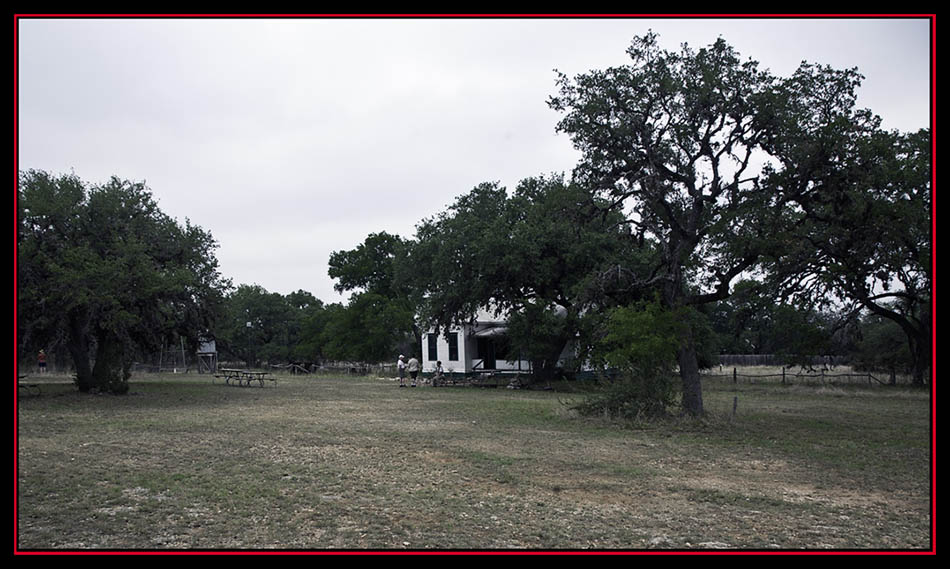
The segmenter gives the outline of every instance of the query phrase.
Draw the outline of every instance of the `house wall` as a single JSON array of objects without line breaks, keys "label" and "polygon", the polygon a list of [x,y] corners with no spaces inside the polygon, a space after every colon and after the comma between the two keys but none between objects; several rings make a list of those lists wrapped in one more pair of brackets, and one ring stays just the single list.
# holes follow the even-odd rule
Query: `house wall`
[{"label": "house wall", "polygon": [[[422,349],[422,366],[423,372],[434,372],[436,368],[436,360],[441,360],[445,373],[462,373],[471,371],[471,362],[474,351],[474,345],[470,345],[468,340],[469,336],[465,328],[452,329],[442,333],[436,339],[436,359],[432,359],[429,348],[429,336],[434,332],[430,331],[423,336]],[[457,333],[458,343],[458,358],[450,361],[449,334]]]},{"label": "house wall", "polygon": [[[443,369],[446,373],[468,373],[476,370],[475,365],[481,362],[478,352],[478,339],[474,334],[475,329],[483,329],[487,326],[496,325],[504,325],[506,319],[496,316],[486,309],[478,313],[475,327],[468,325],[449,330],[439,335],[436,342],[437,354],[437,359],[442,361]],[[495,369],[505,371],[519,371],[528,372],[531,368],[530,362],[525,360],[509,362],[502,358],[497,358]],[[428,337],[432,330],[423,335],[422,350],[423,371],[427,373],[436,371],[436,360],[430,360]],[[449,360],[449,350],[448,333],[458,333],[458,359],[454,361]],[[576,347],[573,343],[569,343],[565,348],[561,356],[561,361],[566,363],[574,359]],[[509,358],[515,354],[508,354]]]},{"label": "house wall", "polygon": [[[423,337],[422,348],[422,358],[423,372],[434,372],[436,368],[436,360],[441,360],[445,373],[467,373],[483,369],[478,351],[478,339],[474,334],[474,328],[470,326],[465,326],[457,329],[452,329],[439,335],[435,341],[436,353],[436,359],[431,359],[430,352],[429,335],[433,333],[430,329]],[[499,358],[494,369],[501,370],[516,370],[527,371],[531,368],[528,361],[520,361],[509,362]],[[458,334],[458,360],[450,360],[449,338],[450,333]],[[479,364],[479,368],[474,367]]]}]

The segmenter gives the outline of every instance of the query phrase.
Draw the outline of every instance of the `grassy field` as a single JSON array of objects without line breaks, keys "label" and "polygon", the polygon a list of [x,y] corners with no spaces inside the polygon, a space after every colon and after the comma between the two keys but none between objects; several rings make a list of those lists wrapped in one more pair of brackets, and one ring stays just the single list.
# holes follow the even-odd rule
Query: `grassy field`
[{"label": "grassy field", "polygon": [[705,396],[709,417],[703,420],[672,419],[653,424],[621,425],[605,419],[577,417],[570,407],[583,395],[541,391],[465,388],[398,388],[389,379],[281,377],[275,386],[241,388],[212,383],[209,375],[136,376],[129,396],[79,395],[65,377],[40,385],[40,395],[22,395],[18,401],[17,544],[18,550],[137,549],[380,549],[389,550],[558,549],[748,549],[931,550],[930,394],[899,388],[789,386],[706,381]]}]

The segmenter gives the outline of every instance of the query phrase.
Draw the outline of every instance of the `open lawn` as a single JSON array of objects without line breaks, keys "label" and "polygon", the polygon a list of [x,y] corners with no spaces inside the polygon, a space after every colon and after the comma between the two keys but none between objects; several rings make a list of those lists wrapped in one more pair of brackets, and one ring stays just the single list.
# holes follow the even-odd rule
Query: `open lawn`
[{"label": "open lawn", "polygon": [[862,549],[931,550],[930,400],[927,392],[889,387],[836,387],[741,384],[709,379],[704,386],[709,418],[624,426],[605,419],[577,417],[570,407],[582,394],[462,387],[401,389],[387,379],[286,376],[262,388],[212,384],[210,375],[135,376],[127,396],[80,395],[64,376],[49,376],[37,395],[21,393],[18,404],[17,547],[22,550],[131,549],[556,549]]}]

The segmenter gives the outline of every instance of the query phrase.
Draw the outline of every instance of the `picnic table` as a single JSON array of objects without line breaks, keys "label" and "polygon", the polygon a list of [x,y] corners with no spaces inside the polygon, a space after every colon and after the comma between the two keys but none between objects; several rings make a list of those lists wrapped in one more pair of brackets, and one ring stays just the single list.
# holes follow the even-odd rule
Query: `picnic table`
[{"label": "picnic table", "polygon": [[31,395],[40,395],[41,392],[39,384],[35,383],[26,383],[22,381],[28,377],[28,374],[18,374],[18,395],[22,389],[24,394]]},{"label": "picnic table", "polygon": [[250,386],[253,381],[259,382],[261,387],[264,387],[264,381],[271,381],[276,383],[276,378],[272,377],[267,377],[270,372],[238,369],[220,368],[214,378],[224,378],[226,385]]}]

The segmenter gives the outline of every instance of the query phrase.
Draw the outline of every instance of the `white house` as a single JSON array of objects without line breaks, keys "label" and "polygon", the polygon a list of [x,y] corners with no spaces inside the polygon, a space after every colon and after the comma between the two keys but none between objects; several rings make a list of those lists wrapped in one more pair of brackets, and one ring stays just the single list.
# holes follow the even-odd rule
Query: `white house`
[{"label": "white house", "polygon": [[[529,361],[521,359],[519,354],[511,352],[508,345],[506,320],[504,316],[496,316],[488,310],[482,310],[477,315],[473,323],[446,330],[438,335],[431,330],[422,337],[422,363],[424,372],[434,372],[437,361],[441,361],[445,373],[469,373],[485,371],[508,372],[531,372],[531,365]],[[562,355],[562,360],[573,358],[573,346],[568,346]]]}]

